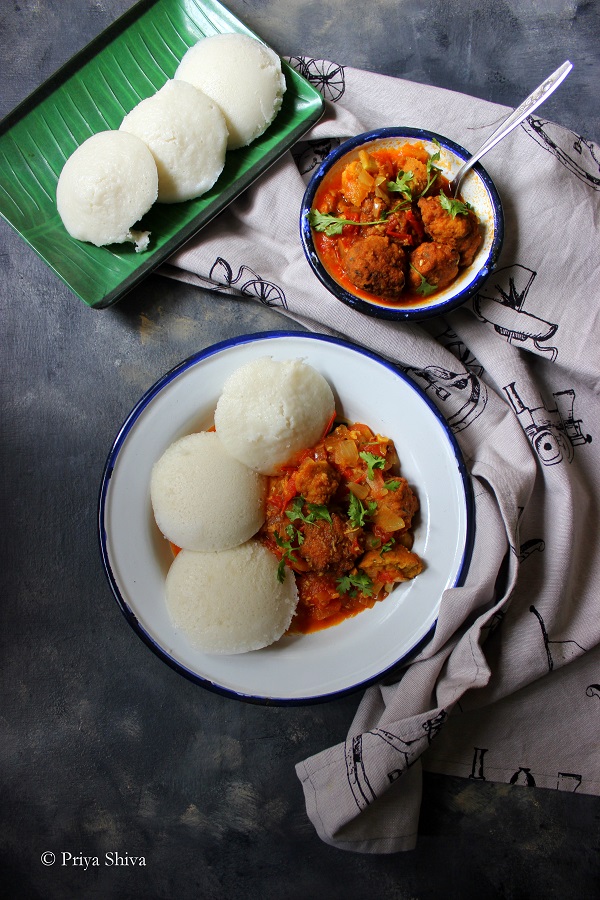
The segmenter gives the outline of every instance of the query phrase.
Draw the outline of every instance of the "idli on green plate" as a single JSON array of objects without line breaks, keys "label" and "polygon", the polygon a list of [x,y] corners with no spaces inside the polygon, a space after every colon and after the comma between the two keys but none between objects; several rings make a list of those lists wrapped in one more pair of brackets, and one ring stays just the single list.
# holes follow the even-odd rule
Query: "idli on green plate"
[{"label": "idli on green plate", "polygon": [[240,33],[223,33],[205,37],[188,49],[175,72],[175,79],[189,82],[213,99],[221,109],[225,117],[229,134],[227,148],[231,150],[246,146],[263,134],[275,118],[281,107],[286,86],[279,56],[272,50],[256,39]]},{"label": "idli on green plate", "polygon": [[145,249],[148,242],[148,233],[133,230],[133,226],[147,213],[157,199],[158,191],[158,175],[156,163],[146,144],[137,136],[119,131],[103,131],[90,136],[66,160],[58,180],[56,195],[57,210],[68,233],[76,239],[100,246],[128,242],[135,243],[137,251]]},{"label": "idli on green plate", "polygon": [[120,126],[120,132],[133,134],[147,145],[154,158],[158,172],[158,203],[175,203],[200,197],[213,187],[224,168],[228,134],[225,118],[217,104],[202,92],[187,82],[170,80],[153,95],[143,100],[125,116]]}]

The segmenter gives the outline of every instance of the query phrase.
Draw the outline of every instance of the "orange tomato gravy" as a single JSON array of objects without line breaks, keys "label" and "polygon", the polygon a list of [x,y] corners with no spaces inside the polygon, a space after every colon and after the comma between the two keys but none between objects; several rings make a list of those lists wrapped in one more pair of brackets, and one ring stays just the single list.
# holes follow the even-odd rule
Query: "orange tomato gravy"
[{"label": "orange tomato gravy", "polygon": [[[295,575],[299,596],[298,607],[288,633],[308,633],[327,628],[370,608],[386,597],[396,583],[415,577],[424,568],[420,558],[411,551],[413,541],[412,520],[418,509],[418,499],[404,478],[397,474],[399,465],[393,441],[373,433],[366,424],[340,425],[312,448],[304,451],[282,474],[269,479],[265,524],[257,536]],[[356,520],[356,508],[369,511],[359,526]],[[362,453],[375,465],[371,470]]]}]

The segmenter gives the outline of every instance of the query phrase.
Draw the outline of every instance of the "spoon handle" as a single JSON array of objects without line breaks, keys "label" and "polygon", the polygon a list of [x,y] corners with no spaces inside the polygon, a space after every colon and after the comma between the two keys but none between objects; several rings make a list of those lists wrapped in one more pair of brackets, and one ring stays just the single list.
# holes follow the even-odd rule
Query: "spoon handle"
[{"label": "spoon handle", "polygon": [[509,115],[476,152],[464,163],[455,176],[452,182],[453,193],[456,194],[460,183],[465,175],[475,163],[518,125],[539,106],[543,103],[552,92],[562,83],[573,67],[570,62],[566,61],[538,87]]}]

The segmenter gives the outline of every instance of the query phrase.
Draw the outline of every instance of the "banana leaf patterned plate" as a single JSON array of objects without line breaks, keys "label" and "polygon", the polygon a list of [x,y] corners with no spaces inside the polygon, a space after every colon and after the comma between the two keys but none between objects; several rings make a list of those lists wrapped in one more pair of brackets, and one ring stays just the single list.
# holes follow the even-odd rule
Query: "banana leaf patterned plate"
[{"label": "banana leaf patterned plate", "polygon": [[172,76],[186,50],[203,37],[224,32],[236,32],[258,37],[216,0],[141,0],[94,40],[0,122],[0,214],[79,298],[92,308],[109,307],[143,279],[262,174],[320,118],[324,103],[319,93],[291,67],[282,62],[287,86],[282,107],[271,127],[249,147],[228,152],[225,167],[215,186],[200,198],[178,204],[156,204],[137,226],[151,232],[150,250],[137,254],[132,244],[98,247],[72,239],[62,225],[55,203],[56,184],[65,161],[84,140],[97,131],[118,128],[125,114],[143,99],[153,94]]}]

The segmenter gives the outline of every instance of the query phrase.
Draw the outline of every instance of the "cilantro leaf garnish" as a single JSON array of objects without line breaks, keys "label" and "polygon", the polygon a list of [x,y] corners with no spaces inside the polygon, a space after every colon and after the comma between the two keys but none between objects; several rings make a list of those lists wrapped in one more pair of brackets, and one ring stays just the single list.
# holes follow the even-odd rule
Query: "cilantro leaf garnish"
[{"label": "cilantro leaf garnish", "polygon": [[434,163],[439,162],[441,155],[441,146],[439,142],[434,137],[433,142],[436,145],[437,149],[434,153],[430,154],[427,163],[427,170],[429,171],[434,168],[435,168]]},{"label": "cilantro leaf garnish", "polygon": [[280,584],[283,584],[285,577],[285,570],[286,566],[285,557],[282,557],[278,565],[277,572],[277,579]]},{"label": "cilantro leaf garnish", "polygon": [[468,212],[473,209],[470,204],[459,200],[447,197],[441,190],[439,195],[440,199],[440,204],[444,210],[450,214],[453,219],[458,215],[468,215]]},{"label": "cilantro leaf garnish", "polygon": [[384,544],[381,548],[380,553],[381,554],[385,553],[391,550],[395,544],[395,540],[396,539],[392,538]]},{"label": "cilantro leaf garnish", "polygon": [[304,541],[304,535],[297,529],[291,524],[286,526],[286,533],[292,543],[296,541],[299,547]]},{"label": "cilantro leaf garnish", "polygon": [[391,479],[391,480],[384,482],[384,487],[389,490],[394,491],[398,490],[401,484],[401,481],[396,479]]},{"label": "cilantro leaf garnish", "polygon": [[350,493],[348,514],[350,523],[354,529],[364,525],[366,518],[373,516],[377,509],[377,505],[375,501],[367,501],[366,507],[356,495]]},{"label": "cilantro leaf garnish", "polygon": [[305,520],[309,523],[314,523],[318,518],[326,521],[330,524],[332,524],[331,514],[325,505],[307,503],[307,506],[309,513]]},{"label": "cilantro leaf garnish", "polygon": [[373,582],[365,572],[358,572],[355,574],[351,574],[337,578],[337,585],[340,593],[348,594],[354,598],[359,591],[368,596],[372,595],[373,589]]},{"label": "cilantro leaf garnish", "polygon": [[420,285],[415,289],[417,293],[425,297],[437,290],[437,286],[430,284],[420,272],[410,263],[410,267],[416,272],[420,279]]},{"label": "cilantro leaf garnish", "polygon": [[[332,524],[331,514],[325,505],[307,503],[302,496],[297,496],[292,500],[291,509],[286,511],[286,515],[292,522],[299,520],[309,524],[313,524],[319,519],[325,520],[330,524]],[[308,515],[304,514],[303,509],[305,503],[308,509]]]},{"label": "cilantro leaf garnish", "polygon": [[291,505],[291,509],[285,511],[288,518],[292,521],[299,519],[303,519],[303,514],[304,498],[301,496],[297,496],[292,499]]},{"label": "cilantro leaf garnish", "polygon": [[413,172],[409,171],[405,172],[400,170],[395,181],[387,181],[387,187],[389,191],[401,193],[408,201],[412,201],[413,198],[410,183],[413,177]]},{"label": "cilantro leaf garnish", "polygon": [[373,454],[367,451],[359,451],[359,457],[365,461],[367,465],[367,477],[372,480],[374,476],[374,469],[383,469],[385,462],[385,458],[381,456]]},{"label": "cilantro leaf garnish", "polygon": [[285,576],[285,571],[286,561],[298,562],[294,554],[293,542],[296,540],[300,545],[303,541],[303,536],[291,524],[286,527],[286,532],[289,540],[284,540],[276,530],[274,536],[277,545],[282,551],[282,557],[279,563],[277,571],[277,579],[279,583],[283,583]]},{"label": "cilantro leaf garnish", "polygon": [[379,224],[386,219],[385,218],[367,222],[360,222],[319,212],[316,208],[312,208],[308,215],[308,219],[309,223],[314,230],[319,232],[323,232],[328,236],[341,235],[344,225],[353,225],[361,227]]},{"label": "cilantro leaf garnish", "polygon": [[428,180],[426,185],[420,196],[424,196],[437,178],[441,174],[441,170],[435,166],[435,163],[439,161],[441,156],[441,144],[435,139],[433,139],[433,143],[437,146],[437,150],[429,156],[426,165]]}]

